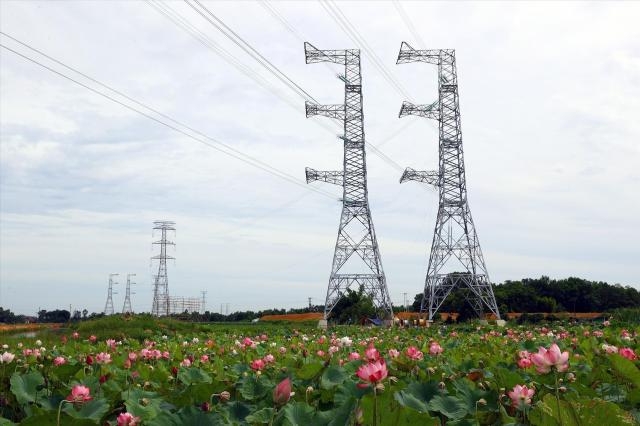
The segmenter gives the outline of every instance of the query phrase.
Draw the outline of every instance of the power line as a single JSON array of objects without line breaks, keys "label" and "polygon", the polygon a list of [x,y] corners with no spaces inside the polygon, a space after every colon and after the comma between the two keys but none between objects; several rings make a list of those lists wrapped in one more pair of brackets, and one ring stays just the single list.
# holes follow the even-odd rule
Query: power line
[{"label": "power line", "polygon": [[239,35],[229,27],[206,7],[197,0],[193,0],[208,15],[217,22],[214,22],[206,16],[197,8],[191,4],[188,0],[184,0],[188,5],[226,36],[230,40],[248,54],[256,60],[264,67],[285,84],[306,99],[319,104],[317,100],[291,79],[275,65],[254,48]]},{"label": "power line", "polygon": [[[176,124],[173,125],[125,103],[44,64],[3,44],[0,46],[22,58],[35,64],[90,91],[175,131],[200,143],[239,160],[296,185],[303,187],[333,199],[336,198],[329,193],[306,185],[298,181],[295,177],[253,157],[168,116],[160,112],[89,76],[51,57],[5,33],[0,32],[3,35],[36,52],[70,70],[144,108]],[[176,126],[184,127],[200,137],[197,137]],[[224,149],[213,144],[221,145]]]},{"label": "power line", "polygon": [[337,5],[333,4],[330,0],[320,1],[320,3],[328,14],[349,37],[355,43],[361,47],[368,55],[375,67],[376,66],[383,76],[395,90],[405,98],[411,100],[411,96],[389,71],[372,48],[370,46],[366,40],[344,14]]},{"label": "power line", "polygon": [[407,14],[399,0],[393,0],[393,4],[396,10],[415,39],[419,44],[419,48],[426,49],[426,44],[415,28],[410,18]]}]

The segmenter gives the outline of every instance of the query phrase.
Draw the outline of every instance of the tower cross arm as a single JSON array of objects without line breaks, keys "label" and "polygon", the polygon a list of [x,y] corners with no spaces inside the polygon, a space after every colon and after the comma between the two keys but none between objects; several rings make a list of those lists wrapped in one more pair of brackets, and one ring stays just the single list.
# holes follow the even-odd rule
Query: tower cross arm
[{"label": "tower cross arm", "polygon": [[399,114],[399,118],[401,118],[409,115],[413,115],[431,119],[438,120],[439,118],[439,103],[440,102],[436,101],[430,104],[420,105],[416,105],[407,101],[404,101]]},{"label": "tower cross arm", "polygon": [[333,184],[342,186],[344,179],[344,171],[319,171],[307,167],[305,170],[307,183],[315,181],[321,181]]},{"label": "tower cross arm", "polygon": [[345,64],[346,60],[346,50],[322,50],[318,49],[310,43],[306,42],[304,43],[305,55],[305,59],[307,64],[324,62],[329,62],[339,64]]},{"label": "tower cross arm", "polygon": [[423,62],[437,65],[440,63],[442,54],[446,55],[454,50],[430,49],[421,50],[415,49],[406,42],[402,41],[396,64],[402,64],[416,62]]},{"label": "tower cross arm", "polygon": [[426,183],[435,186],[439,186],[439,173],[436,171],[417,171],[411,168],[406,168],[400,180],[400,184],[409,181],[414,181]]},{"label": "tower cross arm", "polygon": [[318,115],[336,119],[344,120],[346,115],[345,112],[345,108],[344,104],[321,105],[306,101],[305,103],[306,117]]}]

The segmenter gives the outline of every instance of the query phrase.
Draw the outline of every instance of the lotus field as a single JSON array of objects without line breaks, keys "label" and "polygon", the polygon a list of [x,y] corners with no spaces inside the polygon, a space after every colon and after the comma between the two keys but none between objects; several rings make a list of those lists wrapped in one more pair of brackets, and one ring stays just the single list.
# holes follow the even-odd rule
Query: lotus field
[{"label": "lotus field", "polygon": [[19,423],[25,425],[326,425],[603,425],[634,425],[640,420],[640,372],[638,328],[623,328],[609,323],[587,325],[560,323],[546,327],[516,326],[501,328],[483,325],[435,326],[420,329],[337,327],[327,331],[300,327],[250,325],[228,329],[212,327],[207,331],[164,333],[147,329],[147,338],[129,337],[122,333],[107,339],[71,329],[53,338],[5,337],[0,354],[0,425]]}]

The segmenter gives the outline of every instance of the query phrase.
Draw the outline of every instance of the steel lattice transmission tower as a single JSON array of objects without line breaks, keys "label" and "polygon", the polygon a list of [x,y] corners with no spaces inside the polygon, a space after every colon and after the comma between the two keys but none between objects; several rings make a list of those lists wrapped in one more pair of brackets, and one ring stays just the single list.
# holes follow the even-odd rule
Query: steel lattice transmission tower
[{"label": "steel lattice transmission tower", "polygon": [[344,103],[336,105],[322,105],[306,102],[306,116],[320,115],[343,121],[344,134],[340,137],[344,144],[343,171],[322,171],[306,168],[306,182],[321,181],[343,186],[342,211],[326,298],[324,315],[325,321],[346,290],[353,286],[357,287],[362,286],[367,294],[371,296],[381,315],[389,320],[393,317],[392,306],[388,291],[368,201],[367,178],[363,117],[360,51],[356,49],[338,50],[319,50],[309,43],[305,43],[306,64],[324,62],[345,65],[345,74],[338,77],[344,82],[345,88]]},{"label": "steel lattice transmission tower", "polygon": [[127,274],[127,279],[125,295],[125,299],[124,301],[122,313],[125,314],[129,313],[133,313],[130,295],[131,297],[131,285],[136,283],[132,283],[130,279],[132,276],[136,276],[136,274]]},{"label": "steel lattice transmission tower", "polygon": [[477,314],[481,317],[484,305],[500,319],[500,315],[498,309],[468,203],[463,152],[455,51],[449,49],[417,50],[402,42],[397,63],[424,62],[438,66],[439,99],[429,105],[415,105],[405,101],[402,106],[399,116],[415,115],[426,118],[437,120],[439,125],[439,167],[437,171],[417,171],[407,167],[400,180],[401,183],[411,180],[431,184],[439,189],[439,205],[421,308],[421,312],[428,311],[430,321],[453,289],[459,287],[465,289],[465,297]]},{"label": "steel lattice transmission tower", "polygon": [[112,297],[114,293],[113,290],[113,286],[119,284],[112,279],[120,274],[116,273],[113,273],[109,275],[108,293],[104,311],[104,315],[114,315],[114,306]]},{"label": "steel lattice transmission tower", "polygon": [[167,246],[175,246],[175,243],[167,239],[168,232],[175,232],[175,222],[169,221],[155,221],[153,229],[155,235],[156,230],[160,232],[161,239],[152,243],[160,246],[160,253],[150,259],[154,260],[158,260],[158,270],[154,277],[154,296],[152,306],[152,314],[158,316],[170,314],[169,292],[168,288],[167,265],[167,260],[176,259],[167,254]]}]

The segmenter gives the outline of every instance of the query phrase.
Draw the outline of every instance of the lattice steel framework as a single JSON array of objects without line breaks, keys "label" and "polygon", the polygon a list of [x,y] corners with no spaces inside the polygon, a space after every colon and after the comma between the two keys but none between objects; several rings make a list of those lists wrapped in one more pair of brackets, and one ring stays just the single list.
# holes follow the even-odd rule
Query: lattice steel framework
[{"label": "lattice steel framework", "polygon": [[325,62],[344,65],[345,73],[338,76],[345,84],[344,104],[334,105],[319,105],[306,102],[306,116],[319,115],[341,120],[343,124],[344,157],[342,171],[320,171],[306,168],[306,182],[321,181],[343,186],[342,211],[326,298],[324,316],[326,320],[347,289],[362,286],[367,294],[371,296],[381,316],[390,319],[393,315],[391,302],[388,291],[368,201],[367,178],[362,99],[362,87],[360,57],[360,51],[356,49],[338,50],[319,50],[309,43],[305,43],[306,64]]},{"label": "lattice steel framework", "polygon": [[171,245],[175,246],[175,243],[167,239],[169,232],[175,232],[175,222],[169,221],[155,221],[153,229],[154,233],[159,230],[161,239],[152,243],[160,246],[160,253],[150,259],[154,260],[158,260],[158,271],[154,278],[154,296],[152,306],[152,314],[158,316],[171,314],[171,307],[169,301],[169,296],[167,270],[167,260],[176,259],[167,254],[167,246]]},{"label": "lattice steel framework", "polygon": [[125,294],[125,298],[122,311],[123,314],[132,313],[133,313],[131,302],[131,285],[136,283],[131,283],[131,278],[132,276],[136,276],[136,274],[127,274],[127,280]]},{"label": "lattice steel framework", "polygon": [[416,50],[403,41],[396,63],[424,62],[438,66],[439,99],[431,104],[415,105],[405,101],[402,106],[399,116],[413,115],[436,120],[439,124],[439,167],[437,171],[417,171],[408,167],[400,178],[400,183],[412,180],[433,185],[439,189],[439,205],[421,307],[421,312],[427,311],[431,320],[452,290],[458,287],[465,289],[465,297],[478,315],[482,317],[484,305],[500,319],[500,316],[468,203],[463,152],[455,51],[451,49]]},{"label": "lattice steel framework", "polygon": [[109,279],[107,299],[105,304],[104,313],[106,315],[114,315],[113,293],[114,295],[113,286],[119,284],[112,279],[120,274],[116,273],[113,273],[109,275]]}]

